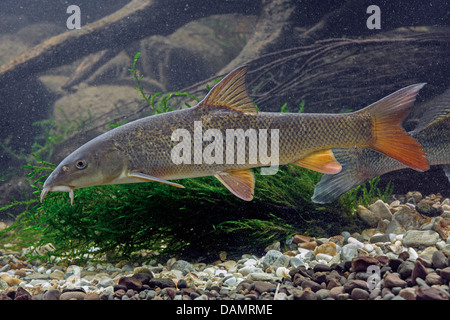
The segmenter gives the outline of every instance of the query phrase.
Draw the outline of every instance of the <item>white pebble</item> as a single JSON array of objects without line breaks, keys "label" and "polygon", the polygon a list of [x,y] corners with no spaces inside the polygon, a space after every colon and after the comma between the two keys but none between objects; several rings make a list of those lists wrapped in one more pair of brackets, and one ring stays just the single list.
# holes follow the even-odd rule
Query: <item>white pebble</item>
[{"label": "white pebble", "polygon": [[44,266],[39,266],[36,270],[36,272],[41,273],[45,272],[46,270]]},{"label": "white pebble", "polygon": [[297,256],[291,258],[290,261],[290,265],[294,267],[295,268],[301,265],[304,265],[305,264],[301,258],[300,258],[298,254]]},{"label": "white pebble", "polygon": [[349,242],[347,243],[353,243],[357,245],[359,249],[360,248],[363,248],[364,246],[364,244],[360,242],[360,241],[353,237],[349,237],[347,241]]},{"label": "white pebble", "polygon": [[249,259],[243,264],[246,266],[253,266],[257,264],[257,260],[253,259]]},{"label": "white pebble", "polygon": [[401,240],[403,239],[404,235],[403,234],[400,234],[396,235],[395,239],[402,241]]},{"label": "white pebble", "polygon": [[415,249],[414,250],[411,246],[409,249],[408,247],[409,259],[414,260],[416,260],[418,258],[418,254]]},{"label": "white pebble", "polygon": [[436,244],[436,246],[439,250],[443,250],[446,245],[446,243],[443,239],[442,241],[438,241]]},{"label": "white pebble", "polygon": [[214,275],[216,271],[216,269],[211,267],[210,268],[206,268],[202,271],[205,273],[210,275]]},{"label": "white pebble", "polygon": [[223,282],[223,284],[229,287],[235,287],[238,282],[236,278],[235,277],[231,277],[229,278]]},{"label": "white pebble", "polygon": [[392,252],[387,252],[386,255],[389,259],[396,259],[398,258],[398,254],[396,254]]},{"label": "white pebble", "polygon": [[315,258],[316,258],[317,261],[324,260],[327,264],[333,257],[331,255],[320,253],[318,253]]},{"label": "white pebble", "polygon": [[397,234],[393,233],[390,233],[389,236],[390,241],[391,241],[396,238]]},{"label": "white pebble", "polygon": [[276,276],[279,277],[285,277],[289,276],[289,269],[288,269],[285,267],[281,267],[277,268],[276,272]]},{"label": "white pebble", "polygon": [[214,275],[217,276],[224,275],[224,277],[227,273],[227,271],[225,270],[216,270]]},{"label": "white pebble", "polygon": [[365,244],[364,246],[364,250],[366,250],[368,252],[372,252],[374,249],[373,245],[371,244]]}]

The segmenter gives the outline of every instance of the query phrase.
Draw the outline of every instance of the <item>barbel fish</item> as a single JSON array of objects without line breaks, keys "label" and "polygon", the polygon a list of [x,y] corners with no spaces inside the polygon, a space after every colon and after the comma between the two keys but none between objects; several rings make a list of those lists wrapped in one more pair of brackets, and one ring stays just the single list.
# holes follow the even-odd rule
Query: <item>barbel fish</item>
[{"label": "barbel fish", "polygon": [[74,189],[98,185],[156,181],[179,187],[183,186],[170,180],[208,176],[215,176],[235,195],[244,200],[252,200],[254,192],[254,175],[251,168],[282,165],[290,163],[324,173],[338,173],[342,168],[333,155],[331,148],[358,146],[371,148],[396,159],[405,165],[419,171],[426,171],[429,167],[423,147],[404,130],[401,125],[423,84],[415,84],[402,89],[359,111],[346,114],[298,114],[258,112],[247,91],[246,82],[247,65],[232,71],[221,81],[194,107],[151,116],[134,121],[111,130],[86,143],[65,158],[50,175],[45,182],[41,194],[41,202],[49,191],[67,191],[73,204]]},{"label": "barbel fish", "polygon": [[[333,201],[343,194],[356,187],[375,177],[394,171],[407,168],[406,166],[399,162],[375,151],[369,149],[358,147],[353,148],[333,149],[333,152],[336,158],[342,166],[342,170],[337,175],[324,175],[316,186],[312,200],[316,203],[328,203]],[[440,165],[444,171],[450,182],[450,88],[440,96],[431,102],[431,107],[420,120],[415,129],[410,133],[424,147],[430,166]]]}]

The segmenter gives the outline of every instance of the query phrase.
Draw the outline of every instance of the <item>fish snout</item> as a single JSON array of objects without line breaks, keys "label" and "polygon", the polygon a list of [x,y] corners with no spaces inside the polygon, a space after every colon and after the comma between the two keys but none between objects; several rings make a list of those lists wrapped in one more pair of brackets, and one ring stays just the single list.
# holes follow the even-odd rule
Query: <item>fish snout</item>
[{"label": "fish snout", "polygon": [[46,183],[44,183],[44,187],[40,195],[40,201],[43,202],[43,200],[47,194],[49,192],[54,191],[69,192],[69,197],[71,201],[71,205],[73,205],[74,195],[74,187],[66,186],[57,186],[49,187],[51,186],[46,186]]}]

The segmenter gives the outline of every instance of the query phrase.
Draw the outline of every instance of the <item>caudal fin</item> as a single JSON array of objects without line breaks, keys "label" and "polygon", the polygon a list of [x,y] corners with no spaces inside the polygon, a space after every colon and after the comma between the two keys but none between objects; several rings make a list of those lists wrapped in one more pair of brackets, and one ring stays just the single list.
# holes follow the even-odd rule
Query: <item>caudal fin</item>
[{"label": "caudal fin", "polygon": [[373,137],[368,146],[369,147],[397,160],[407,166],[419,171],[425,171],[429,169],[429,164],[422,146],[403,129],[402,122],[409,112],[418,92],[426,83],[422,83],[409,86],[399,90],[358,112],[369,114],[372,119]]}]

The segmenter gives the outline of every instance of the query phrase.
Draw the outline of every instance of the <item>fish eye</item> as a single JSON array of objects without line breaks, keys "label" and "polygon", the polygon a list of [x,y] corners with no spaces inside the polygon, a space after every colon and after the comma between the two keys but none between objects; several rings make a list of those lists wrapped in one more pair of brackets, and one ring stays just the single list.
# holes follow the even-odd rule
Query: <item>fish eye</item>
[{"label": "fish eye", "polygon": [[88,163],[84,160],[80,159],[81,160],[77,160],[75,164],[76,168],[81,169],[79,170],[86,168],[87,164]]}]

